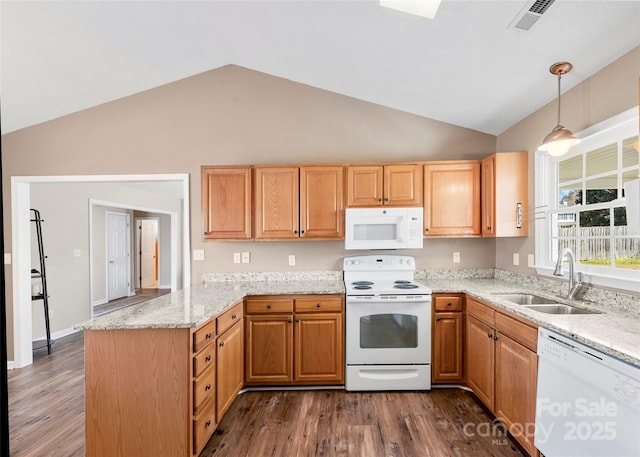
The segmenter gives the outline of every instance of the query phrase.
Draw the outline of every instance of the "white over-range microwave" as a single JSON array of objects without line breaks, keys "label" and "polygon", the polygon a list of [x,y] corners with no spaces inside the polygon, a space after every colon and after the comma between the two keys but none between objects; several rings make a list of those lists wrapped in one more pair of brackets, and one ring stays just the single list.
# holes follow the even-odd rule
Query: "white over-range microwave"
[{"label": "white over-range microwave", "polygon": [[414,249],[423,247],[423,238],[422,234],[423,224],[423,207],[377,207],[375,208],[347,208],[345,216],[345,249],[349,250],[364,249]]}]

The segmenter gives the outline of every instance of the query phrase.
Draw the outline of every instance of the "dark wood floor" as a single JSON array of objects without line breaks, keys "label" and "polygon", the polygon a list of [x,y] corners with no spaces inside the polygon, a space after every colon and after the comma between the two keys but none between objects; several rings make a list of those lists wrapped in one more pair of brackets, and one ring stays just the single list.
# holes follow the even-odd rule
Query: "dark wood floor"
[{"label": "dark wood floor", "polygon": [[[377,393],[352,393],[332,390],[326,391],[248,392],[238,396],[200,457],[231,456],[235,457],[374,456],[400,457],[453,456],[493,457],[523,455],[502,433],[502,427],[496,427],[470,393],[456,389],[435,389],[429,392]],[[30,456],[72,457],[85,455],[84,426],[84,349],[82,333],[78,333],[58,340],[55,351],[48,357],[45,350],[34,353],[34,365],[9,372],[10,444],[12,457]]]}]

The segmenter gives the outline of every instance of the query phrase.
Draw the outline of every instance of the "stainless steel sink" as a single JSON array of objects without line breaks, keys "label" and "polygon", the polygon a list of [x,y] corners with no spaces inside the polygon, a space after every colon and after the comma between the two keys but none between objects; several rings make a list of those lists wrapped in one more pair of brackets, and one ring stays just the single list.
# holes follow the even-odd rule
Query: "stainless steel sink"
[{"label": "stainless steel sink", "polygon": [[535,304],[525,305],[525,307],[539,312],[550,314],[601,314],[600,312],[576,307],[570,305],[562,304],[554,303],[556,304]]},{"label": "stainless steel sink", "polygon": [[504,299],[513,303],[521,305],[553,304],[555,304],[559,301],[556,299],[550,299],[536,295],[527,293],[501,293],[499,294],[493,294],[493,296]]}]

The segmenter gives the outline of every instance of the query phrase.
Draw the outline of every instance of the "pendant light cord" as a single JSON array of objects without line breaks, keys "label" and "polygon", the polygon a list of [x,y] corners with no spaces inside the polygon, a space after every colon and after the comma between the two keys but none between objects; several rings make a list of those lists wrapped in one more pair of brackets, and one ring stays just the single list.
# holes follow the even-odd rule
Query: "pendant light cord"
[{"label": "pendant light cord", "polygon": [[559,72],[558,75],[558,97],[557,118],[557,126],[560,126],[561,103],[561,72]]}]

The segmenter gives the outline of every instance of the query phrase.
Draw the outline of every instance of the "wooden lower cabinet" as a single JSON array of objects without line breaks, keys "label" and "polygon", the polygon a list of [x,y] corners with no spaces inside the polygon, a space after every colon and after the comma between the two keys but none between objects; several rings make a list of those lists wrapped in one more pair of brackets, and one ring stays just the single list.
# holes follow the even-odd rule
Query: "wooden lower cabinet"
[{"label": "wooden lower cabinet", "polygon": [[537,328],[534,324],[496,309],[475,299],[467,298],[466,335],[466,344],[465,348],[467,384],[484,404],[488,407],[529,454],[537,455],[533,440],[535,417],[537,366]]},{"label": "wooden lower cabinet", "polygon": [[245,334],[245,381],[247,385],[332,384],[344,384],[344,301],[342,296],[328,295],[308,296],[272,297],[266,296],[246,298],[247,324]]},{"label": "wooden lower cabinet", "polygon": [[217,338],[216,347],[217,374],[216,385],[216,416],[220,419],[227,410],[243,386],[244,380],[244,368],[243,364],[244,352],[244,328],[243,321],[239,320]]},{"label": "wooden lower cabinet", "polygon": [[314,314],[296,314],[295,318],[294,383],[313,383],[328,384],[343,383],[344,375],[344,358],[343,315],[339,313],[323,313],[319,312]]},{"label": "wooden lower cabinet", "polygon": [[464,317],[463,312],[464,294],[433,294],[432,301],[433,314],[432,319],[432,332],[433,336],[432,353],[432,383],[460,383],[464,381],[463,360],[463,349]]}]

